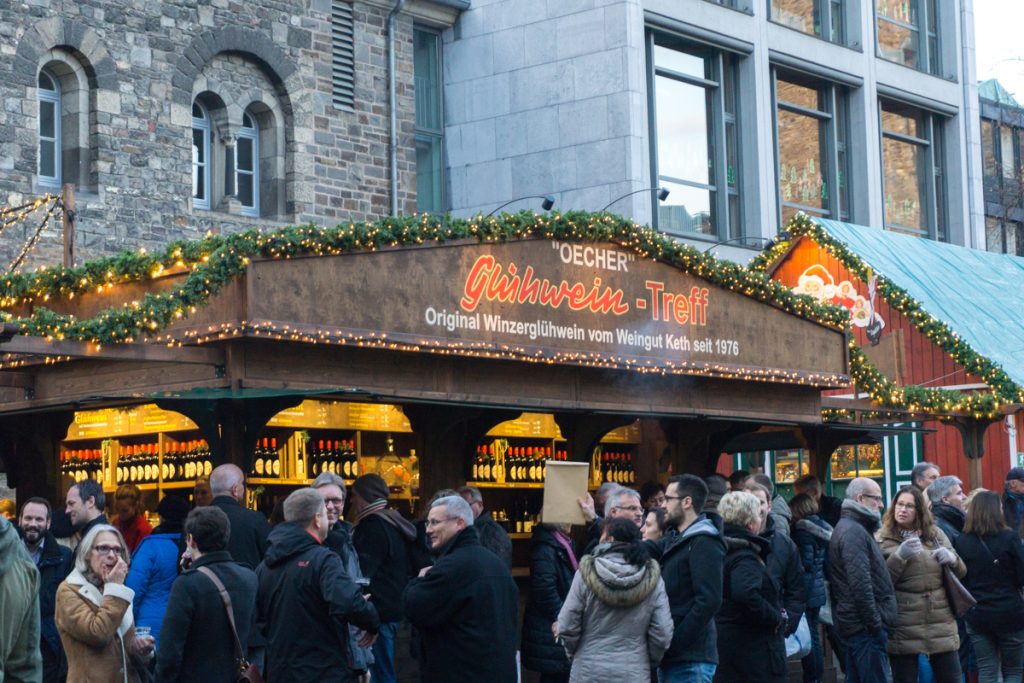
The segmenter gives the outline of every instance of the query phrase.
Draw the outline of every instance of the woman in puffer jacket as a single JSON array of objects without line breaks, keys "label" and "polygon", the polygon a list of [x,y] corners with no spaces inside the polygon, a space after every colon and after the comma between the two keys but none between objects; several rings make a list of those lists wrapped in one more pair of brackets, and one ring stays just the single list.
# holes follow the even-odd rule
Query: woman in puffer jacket
[{"label": "woman in puffer jacket", "polygon": [[827,554],[833,528],[818,515],[818,502],[806,493],[795,495],[789,504],[793,517],[791,537],[798,549],[803,569],[807,599],[805,613],[810,630],[812,643],[811,652],[802,659],[803,683],[818,683],[823,677],[823,657],[819,614],[826,601],[826,570]]},{"label": "woman in puffer jacket", "polygon": [[555,630],[571,661],[570,683],[589,683],[593,681],[650,681],[650,671],[656,668],[672,640],[673,624],[667,596],[658,563],[650,559],[642,543],[639,530],[630,519],[608,518],[603,522],[600,542],[593,554],[583,557],[559,616]]},{"label": "woman in puffer jacket", "polygon": [[937,683],[960,683],[962,676],[958,653],[959,643],[957,624],[946,593],[944,581],[944,567],[949,567],[959,579],[965,576],[966,568],[945,535],[934,522],[923,493],[913,486],[903,486],[884,515],[882,527],[876,535],[887,563],[895,590],[898,610],[898,623],[889,635],[888,648],[894,683],[917,683],[920,653],[928,657]]}]

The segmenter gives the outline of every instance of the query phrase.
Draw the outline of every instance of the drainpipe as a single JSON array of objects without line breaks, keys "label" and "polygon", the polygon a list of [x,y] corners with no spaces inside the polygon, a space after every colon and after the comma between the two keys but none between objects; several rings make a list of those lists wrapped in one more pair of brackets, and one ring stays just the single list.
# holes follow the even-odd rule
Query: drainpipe
[{"label": "drainpipe", "polygon": [[[968,77],[973,76],[974,84],[976,88],[976,75],[968,73],[969,63],[966,52],[970,37],[967,30],[967,10],[965,3],[961,3],[960,11],[961,47],[959,51],[962,76],[961,78],[964,104],[962,109],[964,122],[966,171],[968,215],[965,246],[985,250],[986,246],[983,240],[981,244],[976,243],[976,233],[974,225],[976,202],[973,188],[977,177],[974,172],[974,156],[971,143],[972,139],[971,133],[974,125],[979,125],[980,104],[975,97],[974,102],[978,107],[978,111],[972,111],[970,97],[972,84]],[[969,118],[968,113],[974,114]],[[947,231],[947,241],[949,236]]]},{"label": "drainpipe", "polygon": [[390,120],[390,131],[389,152],[390,156],[391,216],[397,216],[399,211],[398,202],[398,188],[399,184],[397,164],[398,158],[398,135],[396,79],[395,36],[395,26],[397,16],[401,11],[408,0],[397,0],[387,18],[388,77]]}]

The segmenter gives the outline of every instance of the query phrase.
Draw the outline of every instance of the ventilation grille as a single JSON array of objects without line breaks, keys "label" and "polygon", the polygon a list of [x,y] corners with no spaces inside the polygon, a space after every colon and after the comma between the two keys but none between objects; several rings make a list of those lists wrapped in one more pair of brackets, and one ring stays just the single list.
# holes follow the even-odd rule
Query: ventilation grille
[{"label": "ventilation grille", "polygon": [[350,109],[354,109],[355,91],[354,24],[352,3],[343,1],[333,1],[332,6],[332,98],[335,106]]}]

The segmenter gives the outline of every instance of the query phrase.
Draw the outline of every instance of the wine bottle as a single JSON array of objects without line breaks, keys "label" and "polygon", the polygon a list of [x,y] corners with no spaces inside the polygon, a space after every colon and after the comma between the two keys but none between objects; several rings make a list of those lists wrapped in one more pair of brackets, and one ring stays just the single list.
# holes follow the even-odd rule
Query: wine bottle
[{"label": "wine bottle", "polygon": [[280,452],[277,447],[276,438],[271,437],[271,450],[273,466],[273,476],[279,478],[281,475],[281,463]]}]

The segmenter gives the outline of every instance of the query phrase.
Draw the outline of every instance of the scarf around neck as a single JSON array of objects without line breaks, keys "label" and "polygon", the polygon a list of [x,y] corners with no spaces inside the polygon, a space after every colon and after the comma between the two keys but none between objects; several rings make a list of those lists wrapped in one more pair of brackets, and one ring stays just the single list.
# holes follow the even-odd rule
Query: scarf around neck
[{"label": "scarf around neck", "polygon": [[559,530],[554,530],[553,535],[556,541],[566,550],[572,567],[575,572],[578,568],[578,562],[572,547],[571,541],[568,536]]}]

